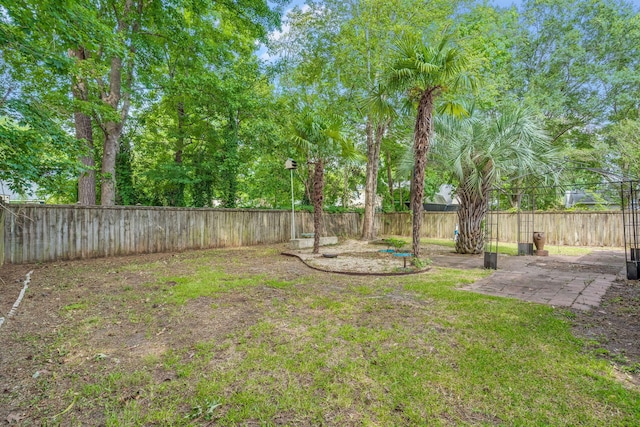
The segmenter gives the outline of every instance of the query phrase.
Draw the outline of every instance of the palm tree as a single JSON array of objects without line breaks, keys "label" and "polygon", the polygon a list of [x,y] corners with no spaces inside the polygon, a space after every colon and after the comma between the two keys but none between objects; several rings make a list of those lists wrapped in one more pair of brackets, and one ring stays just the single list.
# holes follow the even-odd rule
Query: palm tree
[{"label": "palm tree", "polygon": [[[411,207],[413,215],[412,231],[414,256],[419,257],[420,233],[422,222],[425,168],[433,131],[433,114],[436,98],[448,90],[455,90],[461,87],[473,87],[473,80],[465,74],[466,60],[462,51],[452,45],[451,36],[446,34],[439,42],[432,45],[411,37],[406,37],[395,42],[396,59],[391,67],[389,79],[390,87],[405,91],[410,101],[417,102],[417,112],[414,133],[413,153],[414,157],[414,170],[411,185]],[[451,110],[459,113],[463,112],[456,106],[451,106]]]},{"label": "palm tree", "polygon": [[322,223],[324,179],[324,166],[329,158],[339,154],[345,157],[350,157],[353,152],[353,146],[346,137],[345,126],[340,116],[332,115],[309,106],[300,106],[293,122],[291,133],[293,142],[300,147],[305,150],[308,162],[314,166],[311,196],[314,209],[314,243],[313,254],[319,253],[319,246]]},{"label": "palm tree", "polygon": [[469,117],[463,119],[445,115],[438,117],[432,156],[437,163],[452,168],[452,176],[457,185],[457,193],[460,203],[458,212],[459,236],[456,245],[456,252],[477,254],[482,251],[484,242],[482,230],[482,223],[488,208],[488,193],[494,184],[504,178],[517,180],[535,173],[547,175],[558,158],[556,151],[552,149],[546,134],[531,113],[523,109],[504,108],[494,114],[483,114],[471,110]]}]

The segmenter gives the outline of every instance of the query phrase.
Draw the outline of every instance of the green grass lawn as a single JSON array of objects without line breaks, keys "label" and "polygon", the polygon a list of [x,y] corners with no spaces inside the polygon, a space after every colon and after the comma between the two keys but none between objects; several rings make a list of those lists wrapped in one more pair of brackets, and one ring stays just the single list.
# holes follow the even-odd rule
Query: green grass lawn
[{"label": "green grass lawn", "polygon": [[[490,274],[482,270],[467,271],[435,268],[426,274],[398,277],[359,278],[310,272],[288,275],[284,272],[297,266],[296,261],[258,250],[243,258],[227,251],[209,251],[213,256],[199,256],[188,261],[190,274],[149,264],[138,266],[155,274],[156,279],[137,288],[123,288],[109,304],[128,304],[136,298],[146,298],[147,305],[166,307],[166,328],[175,340],[171,347],[128,362],[126,368],[96,360],[97,371],[75,372],[75,379],[65,395],[74,408],[65,414],[50,419],[52,424],[73,425],[73,412],[102,411],[107,426],[162,425],[254,425],[411,426],[415,425],[624,426],[640,425],[640,392],[616,380],[613,366],[586,351],[584,343],[571,335],[568,313],[540,305],[460,291],[457,287]],[[194,311],[212,322],[223,322],[239,309],[244,314],[221,330],[199,331],[192,340],[177,339],[188,332],[183,325]],[[83,348],[88,326],[84,321],[60,331],[59,341],[75,342],[76,350]],[[157,321],[147,317],[142,307],[136,327],[152,341],[159,335]],[[96,295],[63,311],[79,313],[100,304],[101,295]],[[247,270],[256,265],[267,266],[260,272]],[[270,274],[267,267],[283,267]]]},{"label": "green grass lawn", "polygon": [[[564,246],[559,246],[546,244],[544,247],[550,254],[557,255],[585,255],[591,253],[593,249],[588,247]],[[498,253],[509,255],[518,255],[517,243],[505,242],[498,242]],[[432,244],[454,248],[455,248],[455,242],[450,239],[433,239],[422,239],[420,243],[427,244]]]}]

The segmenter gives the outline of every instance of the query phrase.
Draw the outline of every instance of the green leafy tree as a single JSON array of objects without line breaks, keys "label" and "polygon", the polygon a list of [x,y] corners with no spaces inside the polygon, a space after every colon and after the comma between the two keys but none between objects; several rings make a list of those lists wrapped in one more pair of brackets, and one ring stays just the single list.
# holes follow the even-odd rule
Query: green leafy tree
[{"label": "green leafy tree", "polygon": [[611,147],[613,147],[614,155],[614,160],[620,171],[621,176],[626,179],[640,179],[640,120],[634,119],[624,119],[612,125],[607,131],[607,138]]},{"label": "green leafy tree", "polygon": [[17,193],[26,194],[31,192],[34,183],[43,194],[56,196],[61,200],[69,201],[68,188],[66,184],[80,170],[77,158],[82,152],[82,145],[62,129],[59,121],[45,110],[40,109],[36,110],[27,105],[15,105],[15,109],[11,107],[12,102],[0,109],[0,180],[4,182]]},{"label": "green leafy tree", "polygon": [[[156,98],[158,70],[164,68],[164,60],[171,62],[166,69],[174,72],[175,81],[188,82],[190,70],[197,76],[220,73],[220,64],[231,63],[239,50],[234,47],[242,45],[246,51],[253,51],[255,38],[264,38],[269,30],[278,25],[280,17],[279,8],[284,1],[251,0],[240,2],[151,2],[140,0],[114,0],[79,3],[70,1],[20,0],[3,6],[0,38],[4,43],[3,56],[17,71],[13,74],[23,87],[54,99],[50,104],[58,111],[64,110],[69,116],[74,115],[77,138],[83,140],[87,149],[82,159],[86,169],[79,182],[80,200],[84,203],[94,203],[93,160],[99,155],[101,204],[114,205],[116,194],[116,160],[122,135],[130,115],[131,107],[142,93],[146,99],[140,103],[146,106]],[[173,98],[174,113],[180,115],[180,100]],[[93,139],[102,141],[101,146],[93,152]],[[189,68],[192,63],[206,63],[204,67]],[[101,130],[99,139],[93,134],[96,129]],[[164,55],[182,51],[183,55]]]},{"label": "green leafy tree", "polygon": [[530,0],[523,3],[517,42],[514,46],[515,60],[509,66],[515,99],[545,117],[544,125],[550,135],[553,145],[563,150],[568,161],[562,178],[563,182],[600,181],[600,175],[590,171],[611,169],[610,158],[615,157],[615,145],[613,155],[603,156],[601,143],[606,126],[627,118],[633,118],[638,108],[638,94],[640,90],[640,24],[637,11],[629,2],[614,0],[587,1],[551,0],[542,2]]}]

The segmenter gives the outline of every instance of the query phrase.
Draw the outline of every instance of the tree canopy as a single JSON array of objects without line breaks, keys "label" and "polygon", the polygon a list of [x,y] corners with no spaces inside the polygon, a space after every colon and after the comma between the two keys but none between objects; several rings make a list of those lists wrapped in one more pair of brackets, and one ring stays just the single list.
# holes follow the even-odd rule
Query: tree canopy
[{"label": "tree canopy", "polygon": [[[577,183],[603,179],[591,171],[601,169],[619,177],[638,177],[637,140],[640,111],[640,20],[637,6],[623,0],[525,0],[518,7],[501,8],[482,1],[352,0],[309,1],[293,8],[286,1],[246,0],[231,2],[186,1],[152,2],[133,0],[83,1],[21,0],[0,5],[0,179],[20,193],[36,187],[52,200],[69,203],[282,208],[290,205],[288,175],[281,165],[289,156],[300,161],[293,188],[299,204],[313,203],[314,159],[323,161],[323,195],[322,208],[363,208],[367,225],[362,238],[374,239],[373,214],[377,209],[405,210],[410,191],[416,208],[455,172],[455,165],[427,160],[433,120],[457,111],[459,126],[467,120],[461,105],[472,105],[488,117],[502,116],[507,110],[528,112],[549,137],[549,149],[564,159],[557,180]],[[313,117],[312,129],[327,131],[339,123],[343,139],[353,143],[349,155],[331,144],[318,145],[324,152],[305,149],[292,138],[308,117]],[[424,94],[439,94],[431,100],[432,115],[425,115]],[[413,142],[409,168],[403,154]]]}]

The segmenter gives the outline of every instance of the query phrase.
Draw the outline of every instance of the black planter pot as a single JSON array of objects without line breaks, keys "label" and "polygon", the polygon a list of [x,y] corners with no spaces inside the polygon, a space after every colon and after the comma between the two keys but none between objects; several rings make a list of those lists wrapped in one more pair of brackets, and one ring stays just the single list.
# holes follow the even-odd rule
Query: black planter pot
[{"label": "black planter pot", "polygon": [[533,243],[518,243],[518,255],[521,256],[529,255],[533,255]]},{"label": "black planter pot", "polygon": [[638,280],[638,262],[636,261],[631,261],[626,263],[627,273],[627,279],[630,280]]},{"label": "black planter pot", "polygon": [[484,268],[487,269],[491,269],[496,270],[497,268],[497,253],[484,252]]}]

